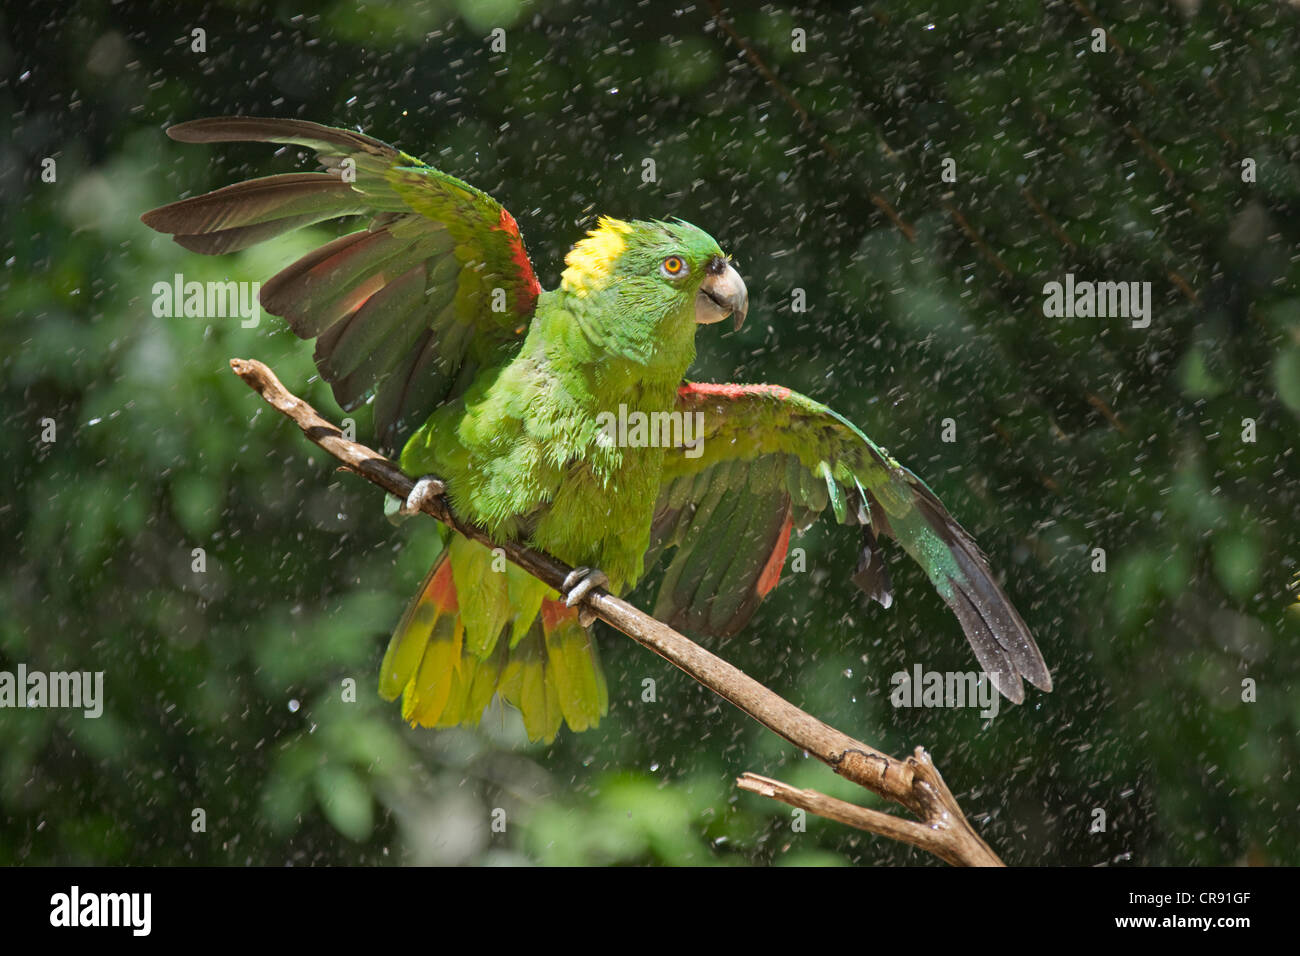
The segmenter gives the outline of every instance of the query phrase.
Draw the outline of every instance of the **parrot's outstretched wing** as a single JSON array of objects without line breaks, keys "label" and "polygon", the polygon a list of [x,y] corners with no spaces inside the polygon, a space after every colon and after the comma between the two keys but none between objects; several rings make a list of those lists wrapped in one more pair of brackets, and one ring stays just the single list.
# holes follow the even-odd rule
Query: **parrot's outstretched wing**
[{"label": "parrot's outstretched wing", "polygon": [[875,538],[882,532],[894,538],[919,563],[960,622],[980,664],[1003,696],[1018,703],[1024,699],[1021,677],[1043,690],[1051,690],[1051,677],[1031,633],[995,579],[981,550],[921,480],[885,453],[845,418],[818,403],[782,387],[766,385],[714,385],[687,383],[679,389],[677,407],[693,428],[667,456],[654,522],[650,561],[663,549],[675,548],[658,595],[655,616],[676,627],[722,636],[738,632],[779,579],[792,527],[804,527],[829,504],[838,523],[860,526],[861,553],[853,581],[886,608],[892,603],[892,586]]},{"label": "parrot's outstretched wing", "polygon": [[240,250],[294,229],[338,217],[369,215],[369,226],[328,243],[281,271],[261,288],[260,303],[271,314],[283,316],[299,338],[316,339],[315,362],[342,407],[349,411],[375,395],[375,431],[384,449],[396,449],[435,407],[462,391],[476,369],[508,343],[521,340],[541,291],[514,218],[490,196],[380,141],[358,133],[297,120],[232,117],[195,120],[170,127],[170,138],[191,143],[250,141],[295,145],[314,149],[325,171],[276,175],[244,182],[154,209],[140,218],[191,251],[214,255]]}]

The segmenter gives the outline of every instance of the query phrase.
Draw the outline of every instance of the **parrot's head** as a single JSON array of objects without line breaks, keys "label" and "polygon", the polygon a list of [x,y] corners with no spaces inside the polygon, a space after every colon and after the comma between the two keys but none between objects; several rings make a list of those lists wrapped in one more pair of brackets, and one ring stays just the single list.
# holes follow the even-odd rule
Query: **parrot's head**
[{"label": "parrot's head", "polygon": [[607,297],[619,315],[634,315],[655,323],[665,318],[710,325],[733,315],[736,330],[744,323],[748,305],[746,285],[711,235],[685,221],[622,221],[603,216],[596,227],[568,253],[561,288],[580,297]]}]

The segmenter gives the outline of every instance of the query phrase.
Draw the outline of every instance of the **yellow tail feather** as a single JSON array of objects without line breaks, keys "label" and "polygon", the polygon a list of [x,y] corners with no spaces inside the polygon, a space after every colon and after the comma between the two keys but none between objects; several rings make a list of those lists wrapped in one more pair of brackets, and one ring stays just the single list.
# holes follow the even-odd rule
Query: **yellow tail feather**
[{"label": "yellow tail feather", "polygon": [[563,721],[576,732],[595,727],[608,709],[608,691],[592,635],[578,623],[576,611],[546,597],[555,593],[512,565],[503,572],[492,569],[493,553],[479,544],[454,538],[426,577],[395,630],[384,657],[379,682],[380,695],[389,700],[402,696],[402,717],[414,726],[476,726],[495,694],[520,710],[530,740],[552,740]]}]

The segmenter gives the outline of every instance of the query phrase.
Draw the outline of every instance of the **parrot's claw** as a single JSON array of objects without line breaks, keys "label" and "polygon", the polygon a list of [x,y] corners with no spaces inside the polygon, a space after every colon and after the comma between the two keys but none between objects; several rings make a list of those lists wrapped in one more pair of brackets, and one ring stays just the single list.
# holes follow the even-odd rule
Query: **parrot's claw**
[{"label": "parrot's claw", "polygon": [[445,485],[441,480],[432,475],[425,475],[417,480],[402,506],[397,510],[400,515],[409,516],[420,512],[427,501],[444,493]]},{"label": "parrot's claw", "polygon": [[[594,588],[608,588],[610,583],[604,572],[598,569],[583,567],[573,569],[566,577],[561,589],[564,594],[566,607],[577,607]],[[584,628],[589,626],[596,620],[597,614],[589,607],[583,604],[579,609],[579,622]]]}]

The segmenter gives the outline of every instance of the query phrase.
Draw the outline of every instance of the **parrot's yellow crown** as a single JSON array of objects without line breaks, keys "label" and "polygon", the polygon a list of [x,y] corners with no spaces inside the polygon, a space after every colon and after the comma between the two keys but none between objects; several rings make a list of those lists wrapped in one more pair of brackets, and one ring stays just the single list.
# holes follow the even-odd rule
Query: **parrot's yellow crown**
[{"label": "parrot's yellow crown", "polygon": [[628,236],[634,228],[627,222],[603,215],[598,221],[597,227],[589,231],[586,237],[574,245],[565,258],[566,267],[561,278],[561,287],[566,291],[580,296],[584,296],[606,285],[616,263],[626,249]]}]

